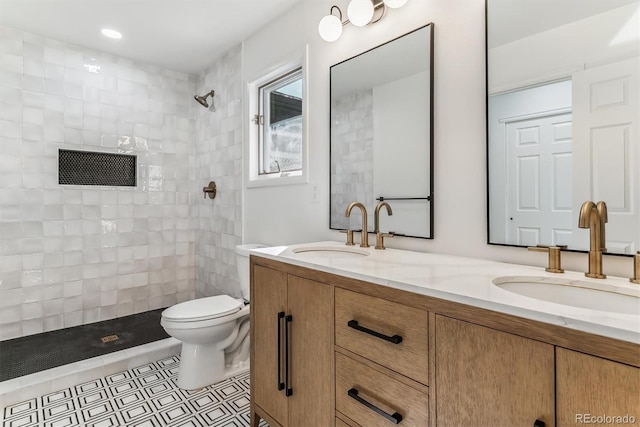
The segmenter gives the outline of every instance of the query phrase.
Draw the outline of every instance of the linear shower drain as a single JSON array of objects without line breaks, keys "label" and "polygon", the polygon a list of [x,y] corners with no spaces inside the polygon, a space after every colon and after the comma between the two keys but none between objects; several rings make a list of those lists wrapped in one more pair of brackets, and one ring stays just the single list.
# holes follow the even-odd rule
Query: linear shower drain
[{"label": "linear shower drain", "polygon": [[109,335],[101,338],[102,343],[106,343],[119,340],[119,339],[118,335]]}]

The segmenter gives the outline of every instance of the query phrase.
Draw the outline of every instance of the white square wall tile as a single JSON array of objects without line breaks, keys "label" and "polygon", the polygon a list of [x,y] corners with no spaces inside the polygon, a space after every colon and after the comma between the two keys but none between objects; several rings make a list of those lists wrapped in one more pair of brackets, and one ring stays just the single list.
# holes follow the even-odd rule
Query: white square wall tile
[{"label": "white square wall tile", "polygon": [[[174,299],[179,286],[182,294],[186,282],[195,291],[194,274],[181,273],[180,285],[160,275],[150,275],[158,265],[148,260],[165,257],[176,266],[175,255],[191,257],[191,269],[195,264],[195,254],[187,248],[196,238],[193,229],[199,221],[177,223],[182,217],[195,214],[183,207],[196,200],[194,174],[189,172],[195,163],[195,138],[192,99],[196,81],[183,75],[99,52],[92,52],[63,42],[0,27],[0,87],[0,97],[5,105],[0,114],[0,178],[3,183],[0,193],[0,222],[9,226],[2,228],[3,241],[0,245],[0,257],[22,257],[16,287],[47,286],[43,295],[42,323],[32,323],[21,332],[75,325],[95,316],[94,309],[103,307],[112,315],[145,309],[149,304],[131,296],[123,308],[113,303],[113,291],[146,287],[153,281],[166,284],[167,301]],[[138,189],[70,187],[57,185],[57,156],[59,148],[116,152],[135,152],[138,156]],[[110,279],[111,287],[101,302],[74,300],[84,280]],[[102,66],[100,75],[88,74],[83,66],[87,59],[95,58]],[[150,176],[147,169],[150,159],[155,159],[156,173]],[[208,141],[202,141],[211,152],[217,148]],[[27,307],[28,316],[36,315],[34,307]],[[118,260],[118,249],[136,248],[122,251]],[[230,61],[235,68],[241,63]]]}]

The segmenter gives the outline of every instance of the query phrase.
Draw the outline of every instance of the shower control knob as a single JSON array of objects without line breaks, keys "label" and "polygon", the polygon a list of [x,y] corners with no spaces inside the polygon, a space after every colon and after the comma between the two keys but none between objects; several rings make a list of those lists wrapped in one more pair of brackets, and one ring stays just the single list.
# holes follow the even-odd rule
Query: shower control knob
[{"label": "shower control knob", "polygon": [[203,187],[204,198],[206,199],[208,193],[210,199],[214,199],[216,197],[217,191],[217,187],[215,182],[211,181],[206,187]]}]

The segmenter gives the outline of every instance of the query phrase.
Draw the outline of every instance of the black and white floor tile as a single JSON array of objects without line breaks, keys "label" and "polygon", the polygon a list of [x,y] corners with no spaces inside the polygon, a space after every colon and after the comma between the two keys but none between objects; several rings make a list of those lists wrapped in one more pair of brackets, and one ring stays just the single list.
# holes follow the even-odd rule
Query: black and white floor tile
[{"label": "black and white floor tile", "polygon": [[[98,427],[199,427],[203,426],[226,427],[249,426],[249,372],[245,373],[196,391],[187,391],[177,388],[179,357],[175,356],[159,361],[16,404],[4,409],[2,427],[29,427],[34,426],[57,427],[77,426]],[[263,422],[260,426],[268,426]]]}]

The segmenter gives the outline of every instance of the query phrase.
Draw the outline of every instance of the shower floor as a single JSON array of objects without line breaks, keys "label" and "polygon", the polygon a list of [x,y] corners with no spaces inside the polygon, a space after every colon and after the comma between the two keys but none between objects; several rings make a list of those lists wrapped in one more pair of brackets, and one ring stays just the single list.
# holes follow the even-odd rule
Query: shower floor
[{"label": "shower floor", "polygon": [[118,318],[9,340],[0,341],[0,381],[5,381],[45,370],[141,345],[164,339],[169,337],[160,324],[162,308],[155,310]]}]

